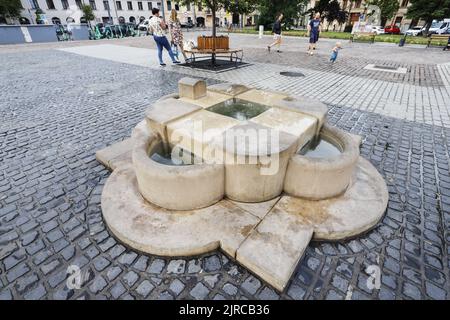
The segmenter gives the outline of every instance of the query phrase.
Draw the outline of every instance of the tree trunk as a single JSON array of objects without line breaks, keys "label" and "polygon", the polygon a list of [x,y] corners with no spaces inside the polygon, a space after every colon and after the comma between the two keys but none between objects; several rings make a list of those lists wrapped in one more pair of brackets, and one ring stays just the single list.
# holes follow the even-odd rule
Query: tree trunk
[{"label": "tree trunk", "polygon": [[426,37],[428,37],[429,29],[431,28],[432,20],[433,19],[430,19],[426,21],[425,30],[425,32],[423,32],[423,36]]},{"label": "tree trunk", "polygon": [[348,13],[349,11],[349,14],[347,24],[351,24],[351,11],[353,8],[353,1],[350,1],[350,7]]}]

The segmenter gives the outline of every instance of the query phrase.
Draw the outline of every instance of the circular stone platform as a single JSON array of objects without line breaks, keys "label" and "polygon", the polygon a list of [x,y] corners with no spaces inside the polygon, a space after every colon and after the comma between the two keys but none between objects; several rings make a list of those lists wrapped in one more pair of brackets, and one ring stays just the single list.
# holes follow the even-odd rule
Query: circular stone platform
[{"label": "circular stone platform", "polygon": [[388,191],[384,181],[376,169],[366,160],[360,157],[350,186],[343,195],[330,199],[317,201],[301,199],[283,195],[269,213],[260,215],[262,219],[236,205],[232,201],[225,199],[210,207],[188,211],[172,211],[161,208],[146,201],[139,192],[133,167],[129,165],[120,167],[113,172],[105,185],[102,195],[102,210],[105,221],[113,233],[121,240],[132,247],[147,253],[169,256],[194,255],[210,251],[219,247],[232,256],[259,222],[275,212],[294,216],[296,223],[312,227],[314,231],[313,238],[319,240],[341,240],[364,232],[375,226],[384,214],[388,199]]}]

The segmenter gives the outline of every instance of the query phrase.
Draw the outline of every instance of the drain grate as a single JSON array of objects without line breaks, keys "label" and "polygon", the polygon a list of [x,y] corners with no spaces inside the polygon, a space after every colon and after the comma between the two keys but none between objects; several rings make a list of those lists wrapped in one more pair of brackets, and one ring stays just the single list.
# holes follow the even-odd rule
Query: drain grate
[{"label": "drain grate", "polygon": [[397,67],[385,65],[382,65],[370,64],[366,66],[365,65],[364,69],[372,71],[377,71],[393,73],[406,74],[407,72],[407,68],[401,67]]},{"label": "drain grate", "polygon": [[306,76],[302,73],[298,72],[284,71],[285,72],[280,72],[280,75],[290,77],[302,77]]},{"label": "drain grate", "polygon": [[399,68],[397,67],[390,66],[380,65],[375,65],[372,67],[376,69],[389,70],[396,70]]}]

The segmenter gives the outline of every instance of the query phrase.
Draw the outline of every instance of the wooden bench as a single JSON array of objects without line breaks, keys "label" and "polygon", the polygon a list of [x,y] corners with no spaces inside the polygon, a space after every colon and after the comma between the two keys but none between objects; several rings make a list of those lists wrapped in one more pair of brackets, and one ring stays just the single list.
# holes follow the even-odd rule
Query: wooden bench
[{"label": "wooden bench", "polygon": [[367,37],[370,39],[370,43],[374,43],[375,41],[375,39],[376,33],[372,32],[356,32],[352,34],[350,38],[350,42],[354,42],[359,39],[357,38],[363,37]]},{"label": "wooden bench", "polygon": [[235,62],[236,68],[239,62],[242,62],[243,56],[243,49],[229,49],[229,36],[218,36],[214,37],[210,36],[199,36],[197,40],[197,47],[195,48],[185,50],[186,53],[190,55],[189,63],[192,65],[197,60],[203,58],[203,56],[210,56],[215,55],[215,57],[225,57],[229,58],[231,62]]},{"label": "wooden bench", "polygon": [[449,42],[450,34],[431,34],[428,39],[427,48],[430,47],[432,41],[435,40],[439,41],[440,40],[444,40],[444,42],[447,42],[444,47],[444,49],[448,46],[447,43]]}]

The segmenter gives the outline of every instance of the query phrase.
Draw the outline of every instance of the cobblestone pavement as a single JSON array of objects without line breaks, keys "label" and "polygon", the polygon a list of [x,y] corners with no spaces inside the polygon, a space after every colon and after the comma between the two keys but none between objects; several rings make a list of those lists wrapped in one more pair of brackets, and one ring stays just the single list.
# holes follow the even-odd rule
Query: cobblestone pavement
[{"label": "cobblestone pavement", "polygon": [[[253,65],[240,69],[217,74],[180,67],[170,67],[166,69],[183,73],[187,75],[208,77],[223,81],[230,81],[250,85],[264,89],[279,90],[319,99],[328,104],[378,113],[388,116],[427,124],[450,127],[450,74],[449,55],[441,50],[418,48],[403,49],[395,46],[360,44],[355,44],[340,53],[338,62],[332,66],[328,63],[329,51],[330,41],[323,39],[317,55],[311,57],[306,55],[302,38],[288,39],[289,45],[284,45],[288,50],[280,54],[274,52],[270,54],[262,48],[262,43],[268,39],[259,40],[254,36],[232,36],[232,45],[245,47],[245,60]],[[407,74],[398,74],[381,71],[370,71],[363,69],[368,63],[407,67]],[[148,67],[159,68],[155,53],[149,50],[148,54],[153,60],[144,61],[140,58],[133,61],[132,55],[133,49],[126,46],[119,46],[115,48],[128,48],[130,56],[127,62]],[[155,46],[150,38],[144,37],[123,41],[115,41],[108,44],[125,44],[135,47],[151,49]],[[75,53],[91,56],[97,49],[81,47],[72,49]],[[103,58],[117,61],[117,50],[101,51]],[[297,71],[303,73],[305,77],[295,78],[279,75],[283,71]],[[408,62],[389,59],[398,55],[400,50],[408,58]],[[366,48],[367,54],[360,56],[361,48]],[[369,53],[373,50],[378,53],[377,57]],[[423,55],[430,58],[424,62]],[[385,60],[379,59],[386,56]]]},{"label": "cobblestone pavement", "polygon": [[[362,155],[376,166],[388,184],[390,199],[386,215],[375,229],[356,239],[339,243],[315,242],[310,244],[285,292],[278,294],[269,286],[219,252],[193,257],[166,258],[140,254],[116,242],[101,220],[100,195],[109,172],[95,160],[95,151],[128,136],[133,126],[141,120],[146,106],[162,95],[176,90],[177,81],[182,74],[129,65],[51,50],[24,53],[1,54],[0,59],[7,67],[0,70],[0,110],[2,122],[0,128],[0,299],[254,299],[449,299],[450,239],[450,183],[449,170],[450,129],[330,104],[329,123],[363,136]],[[366,268],[372,265],[381,269],[381,289],[368,289]],[[82,281],[80,289],[67,289],[67,273],[74,265],[81,269]]]}]

